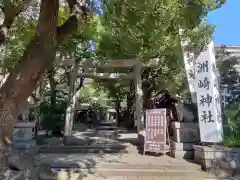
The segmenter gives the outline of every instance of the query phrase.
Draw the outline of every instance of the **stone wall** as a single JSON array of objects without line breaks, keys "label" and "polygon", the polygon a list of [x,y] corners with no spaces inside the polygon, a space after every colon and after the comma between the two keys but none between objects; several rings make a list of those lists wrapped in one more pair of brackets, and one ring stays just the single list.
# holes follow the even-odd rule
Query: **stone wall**
[{"label": "stone wall", "polygon": [[183,159],[181,158],[188,159],[194,159],[194,152],[193,145],[199,142],[200,140],[199,128],[198,123],[184,122],[174,122],[171,124],[173,131],[173,135],[172,140],[170,145],[171,149],[171,156],[173,157]]},{"label": "stone wall", "polygon": [[195,161],[201,165],[203,170],[216,169],[226,169],[224,170],[231,169],[240,169],[240,148],[227,148],[219,146],[204,146],[194,145],[195,155]]}]

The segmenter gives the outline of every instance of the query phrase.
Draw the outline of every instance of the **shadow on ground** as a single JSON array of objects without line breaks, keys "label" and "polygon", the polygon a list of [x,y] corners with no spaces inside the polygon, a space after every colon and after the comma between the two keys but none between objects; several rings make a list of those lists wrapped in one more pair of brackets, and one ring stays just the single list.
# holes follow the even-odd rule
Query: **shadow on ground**
[{"label": "shadow on ground", "polygon": [[75,132],[73,138],[72,136],[67,145],[63,145],[63,141],[62,138],[53,138],[45,136],[38,137],[38,144],[40,144],[40,148],[39,153],[35,158],[37,165],[40,169],[41,179],[51,179],[49,178],[60,180],[79,180],[87,176],[95,173],[95,169],[98,163],[118,163],[120,155],[128,153],[127,148],[124,142],[117,140],[117,135],[116,131],[102,130],[95,131],[93,130],[89,130],[82,132]]},{"label": "shadow on ground", "polygon": [[40,179],[43,180],[53,179],[60,180],[81,180],[85,177],[86,177],[90,174],[94,174],[94,168],[96,165],[96,160],[92,158],[83,158],[82,160],[78,159],[77,158],[70,155],[60,155],[53,157],[49,157],[49,155],[43,155],[42,153],[41,157],[42,159],[47,158],[52,161],[51,162],[47,162],[47,161],[42,162],[39,169],[40,173]]},{"label": "shadow on ground", "polygon": [[136,147],[136,148],[138,152],[138,154],[143,155],[145,154],[144,153],[146,154],[145,155],[148,155],[158,157],[163,155],[165,154],[159,153],[149,152],[144,152],[144,141],[144,136],[140,134],[135,133],[137,132],[132,132],[124,131],[123,132],[119,132],[116,139],[117,141],[125,144],[128,143]]}]

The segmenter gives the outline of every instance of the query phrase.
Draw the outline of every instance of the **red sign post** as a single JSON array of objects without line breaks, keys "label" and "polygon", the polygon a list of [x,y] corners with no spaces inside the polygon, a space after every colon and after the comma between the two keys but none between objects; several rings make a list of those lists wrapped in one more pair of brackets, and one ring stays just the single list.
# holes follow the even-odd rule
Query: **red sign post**
[{"label": "red sign post", "polygon": [[167,109],[147,109],[146,112],[146,132],[144,146],[144,155],[146,151],[151,152],[161,153],[165,153],[166,149],[167,128],[166,110]]}]

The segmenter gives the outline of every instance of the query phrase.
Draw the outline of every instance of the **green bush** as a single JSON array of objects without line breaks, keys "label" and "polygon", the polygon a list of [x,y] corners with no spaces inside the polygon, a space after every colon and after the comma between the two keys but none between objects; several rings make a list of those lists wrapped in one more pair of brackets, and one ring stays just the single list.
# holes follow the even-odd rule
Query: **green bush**
[{"label": "green bush", "polygon": [[225,147],[234,148],[240,148],[240,133],[232,133],[229,135],[225,135],[223,139],[223,144]]},{"label": "green bush", "polygon": [[227,122],[227,125],[224,130],[225,130],[225,134],[229,135],[229,133],[236,133],[240,132],[240,104],[238,102],[234,102],[230,104],[225,108],[224,113],[224,118]]},{"label": "green bush", "polygon": [[240,147],[240,104],[237,102],[233,102],[227,106],[224,111],[224,119],[227,120],[227,124],[228,125],[224,126],[224,131],[223,144],[224,146],[233,148],[236,147]]},{"label": "green bush", "polygon": [[65,122],[65,118],[67,105],[67,101],[63,94],[59,92],[56,93],[56,102],[55,102],[53,107],[50,102],[50,97],[51,95],[48,90],[45,94],[44,99],[44,100],[40,105],[40,115],[41,119],[40,124],[42,128],[43,129],[47,131],[52,131],[52,134],[57,134],[61,133],[61,130],[63,130]]},{"label": "green bush", "polygon": [[56,104],[53,108],[48,102],[44,102],[40,105],[41,121],[41,126],[44,130],[51,131],[55,132],[60,131],[63,129],[65,120],[66,105],[64,104]]}]

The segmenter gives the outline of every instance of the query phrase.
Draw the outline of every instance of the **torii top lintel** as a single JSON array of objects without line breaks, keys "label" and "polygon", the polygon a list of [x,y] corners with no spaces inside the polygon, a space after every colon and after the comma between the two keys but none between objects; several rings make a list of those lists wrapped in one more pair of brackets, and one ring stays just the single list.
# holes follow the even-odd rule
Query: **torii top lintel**
[{"label": "torii top lintel", "polygon": [[[104,60],[88,59],[84,59],[80,61],[79,66],[82,67],[86,67],[90,68],[95,67],[103,67],[120,68],[127,67],[131,68],[137,65],[141,65],[143,67],[156,67],[158,66],[159,58],[153,58],[155,59],[151,59],[146,63],[142,63],[140,60],[136,59],[124,59],[108,60]],[[69,65],[74,63],[74,60],[70,59],[65,59],[67,60],[63,60],[61,64],[64,65]]]}]

